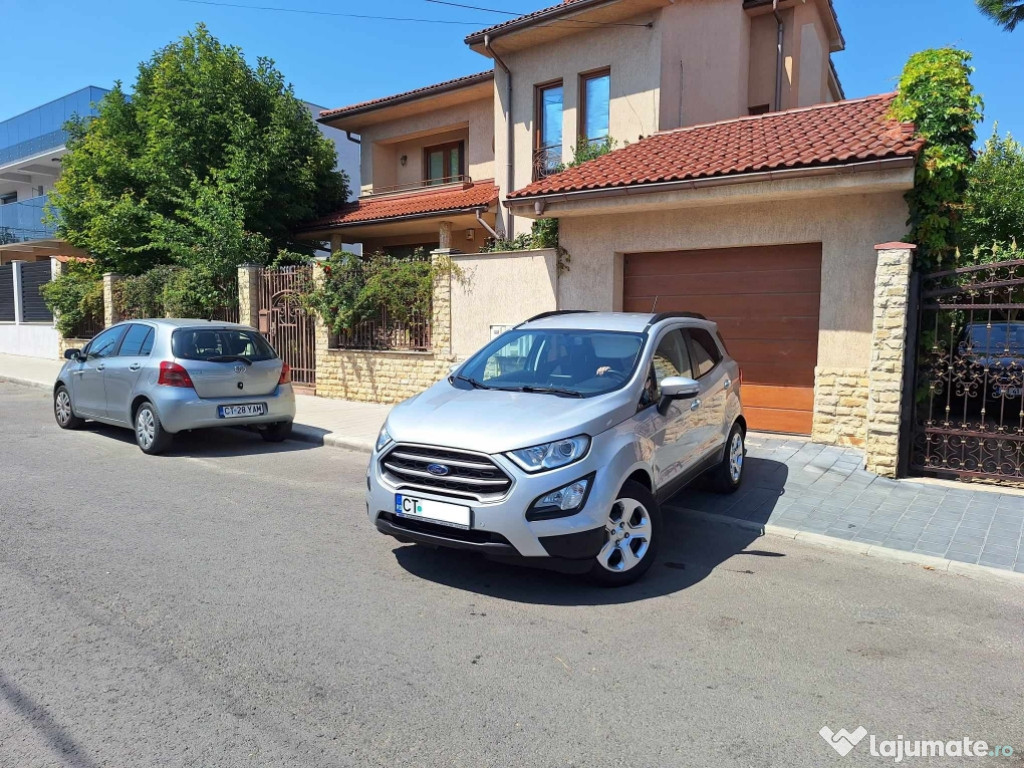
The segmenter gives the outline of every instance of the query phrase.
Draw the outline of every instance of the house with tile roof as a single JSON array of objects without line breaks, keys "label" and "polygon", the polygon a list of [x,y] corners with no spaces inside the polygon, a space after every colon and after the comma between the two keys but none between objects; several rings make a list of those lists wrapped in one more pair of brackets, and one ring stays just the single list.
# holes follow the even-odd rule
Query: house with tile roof
[{"label": "house with tile roof", "polygon": [[[920,140],[913,128],[888,116],[893,94],[846,100],[830,56],[846,46],[831,0],[568,0],[471,34],[464,42],[494,64],[487,72],[323,113],[320,119],[361,140],[363,193],[359,200],[309,226],[311,236],[358,242],[399,252],[413,244],[476,252],[487,235],[527,233],[538,218],[558,218],[561,245],[572,258],[567,271],[538,266],[552,309],[697,311],[715,320],[744,371],[744,395],[751,427],[850,444],[864,443],[875,279],[875,244],[901,240],[908,214],[903,196],[912,186]],[[453,317],[476,317],[474,334],[452,329],[453,338],[481,339],[486,329],[521,320],[509,302],[475,301],[475,313],[460,312],[453,293]],[[474,291],[485,297],[506,290],[507,263],[475,258]],[[566,169],[581,145],[609,142],[611,153]],[[455,355],[472,352],[455,342]]]}]

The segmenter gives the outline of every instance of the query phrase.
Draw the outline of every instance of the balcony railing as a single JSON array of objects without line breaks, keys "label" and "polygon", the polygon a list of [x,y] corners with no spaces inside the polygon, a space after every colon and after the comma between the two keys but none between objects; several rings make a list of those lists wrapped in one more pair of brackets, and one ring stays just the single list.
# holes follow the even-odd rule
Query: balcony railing
[{"label": "balcony railing", "polygon": [[55,233],[55,228],[43,222],[44,209],[48,201],[48,196],[44,195],[0,206],[0,244],[46,239],[52,238]]},{"label": "balcony railing", "polygon": [[65,123],[75,115],[85,117],[97,114],[92,104],[102,99],[108,90],[90,86],[0,122],[0,166],[62,147],[66,141]]},{"label": "balcony railing", "polygon": [[371,195],[386,195],[452,185],[461,185],[465,187],[473,185],[472,179],[468,175],[462,174],[436,179],[425,179],[402,185],[381,186],[373,185]]},{"label": "balcony railing", "polygon": [[533,179],[536,181],[563,170],[562,153],[562,148],[560,146],[545,147],[538,149],[533,152],[532,162],[533,168]]}]

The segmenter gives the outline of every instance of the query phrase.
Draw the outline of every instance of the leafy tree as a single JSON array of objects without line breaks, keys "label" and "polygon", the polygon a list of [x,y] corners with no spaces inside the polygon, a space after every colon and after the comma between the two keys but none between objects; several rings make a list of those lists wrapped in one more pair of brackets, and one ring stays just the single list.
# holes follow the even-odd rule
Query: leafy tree
[{"label": "leafy tree", "polygon": [[293,242],[291,233],[297,223],[321,215],[347,199],[347,179],[335,169],[334,145],[320,134],[305,107],[269,59],[259,58],[255,67],[248,66],[240,48],[220,44],[202,25],[142,63],[130,99],[119,83],[99,104],[96,118],[69,124],[68,152],[50,205],[61,236],[94,255],[102,269],[135,275],[164,262],[199,270],[218,286],[237,264],[247,261],[270,263],[282,249],[309,252],[311,247]]},{"label": "leafy tree", "polygon": [[80,262],[71,260],[66,263],[60,279],[45,284],[39,289],[47,305],[57,314],[56,325],[62,335],[69,338],[78,336],[84,328],[102,320],[104,310],[103,285],[99,270],[94,262]]},{"label": "leafy tree", "polygon": [[975,248],[989,248],[995,243],[1007,244],[1016,241],[1024,246],[1024,147],[1008,135],[1003,139],[995,130],[978,155],[968,174],[968,185],[965,196],[959,245],[963,254],[971,253]]},{"label": "leafy tree", "polygon": [[1017,25],[1024,21],[1024,0],[976,0],[977,5],[982,12],[991,18],[1009,32],[1013,32]]},{"label": "leafy tree", "polygon": [[950,260],[955,252],[960,226],[960,213],[967,187],[967,173],[974,156],[972,146],[976,138],[975,123],[981,119],[982,100],[974,91],[970,81],[971,53],[953,48],[924,50],[910,57],[900,78],[899,91],[892,108],[893,116],[902,121],[912,122],[927,142],[918,159],[914,187],[906,196],[910,212],[910,231],[908,238],[919,246],[917,257],[921,266],[934,267]]}]

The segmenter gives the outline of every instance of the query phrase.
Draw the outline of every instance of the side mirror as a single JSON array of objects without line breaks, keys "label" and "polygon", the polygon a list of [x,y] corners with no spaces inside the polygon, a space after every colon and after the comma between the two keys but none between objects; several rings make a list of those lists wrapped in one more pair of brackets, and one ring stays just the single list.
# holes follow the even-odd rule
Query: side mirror
[{"label": "side mirror", "polygon": [[67,349],[64,353],[64,358],[70,360],[81,360],[83,356],[81,349]]},{"label": "side mirror", "polygon": [[671,401],[679,399],[692,399],[700,393],[700,384],[695,379],[684,377],[667,377],[660,384],[661,398],[658,407],[659,413],[665,414]]}]

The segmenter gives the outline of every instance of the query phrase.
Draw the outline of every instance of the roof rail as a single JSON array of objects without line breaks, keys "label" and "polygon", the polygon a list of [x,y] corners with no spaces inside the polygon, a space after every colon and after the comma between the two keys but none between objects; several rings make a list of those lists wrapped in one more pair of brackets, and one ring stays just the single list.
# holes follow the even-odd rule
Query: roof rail
[{"label": "roof rail", "polygon": [[645,329],[646,330],[655,324],[664,320],[681,318],[690,319],[696,319],[705,321],[709,320],[706,316],[700,313],[692,312],[662,312],[654,315],[649,321]]},{"label": "roof rail", "polygon": [[515,327],[517,328],[527,323],[553,316],[581,313],[588,313],[593,310],[578,310],[556,310],[543,312],[527,319]]}]

